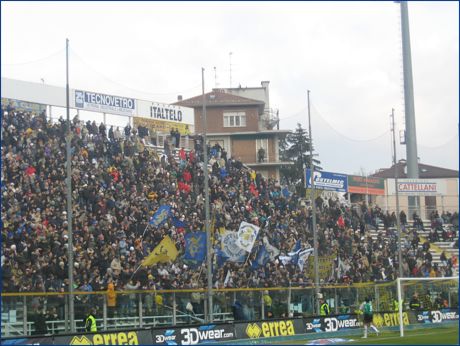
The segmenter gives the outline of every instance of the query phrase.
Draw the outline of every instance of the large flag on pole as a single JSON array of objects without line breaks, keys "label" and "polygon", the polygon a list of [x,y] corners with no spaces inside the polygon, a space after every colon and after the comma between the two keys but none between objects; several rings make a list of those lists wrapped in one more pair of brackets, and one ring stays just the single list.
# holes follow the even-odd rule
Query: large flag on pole
[{"label": "large flag on pole", "polygon": [[299,252],[297,264],[299,267],[302,272],[304,267],[304,266],[308,259],[311,253],[313,253],[313,248],[307,248],[309,249],[305,249]]},{"label": "large flag on pole", "polygon": [[274,261],[276,257],[280,254],[280,250],[274,246],[269,243],[267,236],[264,236],[263,239],[263,243],[265,247],[265,249],[269,254],[270,261]]},{"label": "large flag on pole", "polygon": [[169,236],[165,236],[163,239],[153,250],[143,261],[141,265],[145,267],[147,266],[151,266],[159,262],[164,263],[171,261],[173,261],[177,258],[178,252],[173,242]]},{"label": "large flag on pole", "polygon": [[252,269],[254,269],[254,270],[262,266],[265,266],[266,264],[270,259],[270,255],[266,249],[267,248],[263,245],[262,244],[259,248],[256,259],[252,262]]},{"label": "large flag on pole", "polygon": [[245,262],[246,258],[246,252],[242,249],[236,244],[238,236],[236,232],[226,231],[221,238],[221,251],[217,253],[219,259],[221,264],[226,261],[235,262]]},{"label": "large flag on pole", "polygon": [[185,252],[184,259],[189,260],[195,261],[201,263],[205,259],[206,255],[206,232],[192,232],[185,235]]},{"label": "large flag on pole", "polygon": [[238,232],[238,237],[236,243],[241,249],[243,249],[248,252],[251,252],[253,246],[258,234],[260,228],[257,226],[243,221],[240,225]]},{"label": "large flag on pole", "polygon": [[155,227],[158,227],[165,223],[171,213],[171,207],[168,205],[162,205],[149,220],[149,224]]}]

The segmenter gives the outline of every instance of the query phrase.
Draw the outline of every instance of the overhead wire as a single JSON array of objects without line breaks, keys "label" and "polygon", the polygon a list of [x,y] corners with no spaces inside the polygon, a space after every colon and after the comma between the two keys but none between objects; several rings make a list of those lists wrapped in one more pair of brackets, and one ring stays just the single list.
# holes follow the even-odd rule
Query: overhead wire
[{"label": "overhead wire", "polygon": [[17,63],[1,63],[2,66],[19,66],[31,64],[46,60],[51,58],[64,52],[65,50],[65,48],[63,48],[45,57],[40,58],[35,60],[25,62]]},{"label": "overhead wire", "polygon": [[87,66],[92,70],[111,83],[112,83],[129,90],[147,95],[151,95],[156,96],[160,95],[165,96],[172,95],[176,95],[194,90],[201,87],[201,82],[189,88],[184,90],[165,93],[154,93],[147,91],[133,88],[126,85],[122,83],[116,81],[108,77],[95,68],[84,60],[74,49],[70,48],[71,53],[82,63]]}]

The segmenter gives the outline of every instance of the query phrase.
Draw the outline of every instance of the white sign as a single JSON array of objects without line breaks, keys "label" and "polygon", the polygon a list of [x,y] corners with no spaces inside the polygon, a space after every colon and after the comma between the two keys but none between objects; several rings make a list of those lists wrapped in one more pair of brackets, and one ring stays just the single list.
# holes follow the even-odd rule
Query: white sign
[{"label": "white sign", "polygon": [[76,108],[84,109],[84,110],[123,115],[136,115],[136,100],[132,98],[117,96],[79,90],[74,90],[74,103]]},{"label": "white sign", "polygon": [[[444,180],[436,179],[398,179],[398,194],[404,195],[419,196],[427,196],[446,195],[446,185]],[[388,187],[388,194],[392,195],[396,194],[395,185],[395,179],[387,179]]]},{"label": "white sign", "polygon": [[137,105],[137,115],[141,117],[157,120],[188,124],[194,124],[194,109],[186,107],[155,102],[146,101],[142,100],[138,100]]}]

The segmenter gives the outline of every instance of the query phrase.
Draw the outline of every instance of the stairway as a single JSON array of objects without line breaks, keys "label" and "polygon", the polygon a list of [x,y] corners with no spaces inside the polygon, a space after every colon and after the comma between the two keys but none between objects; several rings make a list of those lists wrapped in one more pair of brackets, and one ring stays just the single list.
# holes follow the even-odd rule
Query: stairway
[{"label": "stairway", "polygon": [[[442,251],[446,251],[446,257],[450,258],[453,256],[459,257],[459,247],[455,248],[454,245],[455,241],[458,240],[458,232],[453,240],[447,242],[443,241],[430,243],[430,248],[429,250],[432,256],[432,263],[442,267],[442,264],[440,258]],[[420,238],[419,248],[422,248],[424,242],[428,240],[430,235],[431,227],[431,222],[428,220],[423,220],[424,230],[420,230],[417,232]],[[379,222],[377,230],[372,229],[369,231],[371,236],[373,240],[377,239],[378,233],[380,232],[385,236],[385,230],[383,222]],[[402,232],[402,237],[403,239],[407,237],[409,232],[410,234],[413,229],[412,222],[407,226],[408,232]],[[454,267],[454,271],[453,275],[457,277],[459,270],[458,264]],[[389,228],[397,234],[397,230],[396,227],[391,227]],[[447,228],[453,226],[448,224],[444,224],[443,227]]]}]

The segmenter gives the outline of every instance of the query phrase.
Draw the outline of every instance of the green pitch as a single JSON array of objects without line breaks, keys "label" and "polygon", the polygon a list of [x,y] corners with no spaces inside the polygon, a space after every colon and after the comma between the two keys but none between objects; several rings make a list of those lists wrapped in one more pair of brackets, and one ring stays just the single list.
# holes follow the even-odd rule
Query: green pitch
[{"label": "green pitch", "polygon": [[[347,339],[352,339],[352,341],[343,345],[428,345],[459,345],[459,330],[458,325],[454,327],[446,327],[428,328],[406,331],[404,337],[399,337],[399,331],[384,331],[378,337],[374,333],[370,332],[367,339],[362,339],[360,335],[341,337]],[[271,344],[300,344],[304,345],[313,339],[309,338],[309,339],[287,341],[278,343],[274,342]],[[323,336],[318,335],[318,337],[314,339],[329,338],[325,333]]]},{"label": "green pitch", "polygon": [[390,345],[394,344],[407,345],[419,345],[423,344],[428,345],[438,345],[453,344],[457,345],[459,340],[459,329],[458,328],[437,328],[423,329],[405,332],[404,337],[400,338],[399,332],[385,332],[379,335],[378,337],[372,334],[366,339],[356,338],[351,338],[354,340],[351,344],[372,344],[379,345],[383,344]]}]

